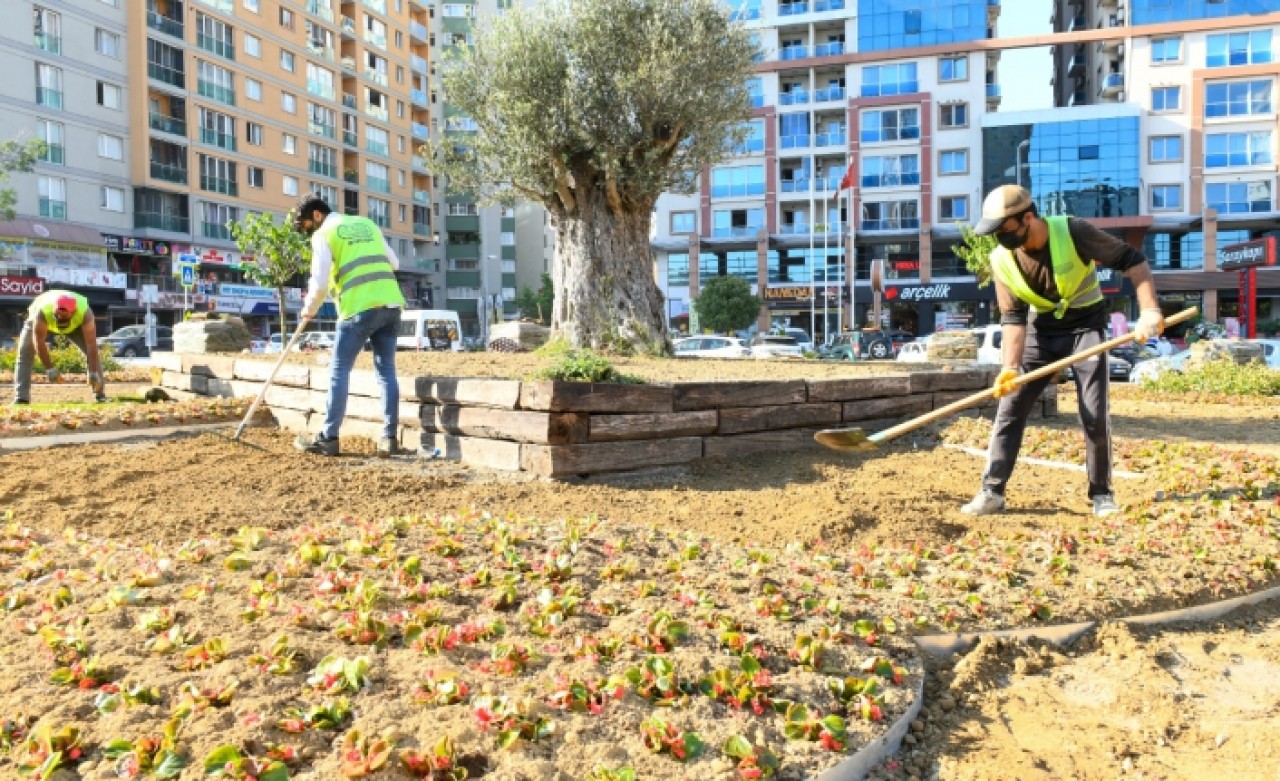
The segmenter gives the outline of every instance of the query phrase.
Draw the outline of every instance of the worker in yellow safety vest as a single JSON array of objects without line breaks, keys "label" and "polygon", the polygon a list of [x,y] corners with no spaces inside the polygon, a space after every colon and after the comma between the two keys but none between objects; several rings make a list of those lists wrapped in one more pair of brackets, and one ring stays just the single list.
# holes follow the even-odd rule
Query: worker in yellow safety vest
[{"label": "worker in yellow safety vest", "polygon": [[80,349],[86,359],[88,381],[96,400],[102,402],[107,401],[96,334],[95,318],[87,300],[83,295],[65,290],[48,290],[35,298],[29,308],[19,339],[14,381],[14,404],[30,404],[31,384],[35,357],[39,358],[49,382],[54,383],[61,381],[61,372],[53,363],[48,343],[49,334],[65,336]]}]

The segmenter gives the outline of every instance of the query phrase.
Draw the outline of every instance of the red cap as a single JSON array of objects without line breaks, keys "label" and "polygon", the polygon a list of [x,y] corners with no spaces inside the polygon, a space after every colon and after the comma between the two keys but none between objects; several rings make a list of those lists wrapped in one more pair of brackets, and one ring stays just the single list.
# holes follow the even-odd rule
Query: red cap
[{"label": "red cap", "polygon": [[56,299],[55,308],[55,312],[66,312],[74,314],[77,309],[77,303],[75,297],[68,295],[61,295]]}]

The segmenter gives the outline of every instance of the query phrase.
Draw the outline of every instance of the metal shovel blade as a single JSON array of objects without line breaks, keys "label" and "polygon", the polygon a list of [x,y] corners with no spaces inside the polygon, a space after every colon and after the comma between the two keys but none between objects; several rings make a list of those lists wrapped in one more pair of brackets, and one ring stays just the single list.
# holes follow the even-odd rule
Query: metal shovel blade
[{"label": "metal shovel blade", "polygon": [[859,428],[844,428],[840,429],[828,429],[817,432],[814,436],[816,441],[826,447],[843,452],[865,452],[875,450],[878,444],[871,439]]}]

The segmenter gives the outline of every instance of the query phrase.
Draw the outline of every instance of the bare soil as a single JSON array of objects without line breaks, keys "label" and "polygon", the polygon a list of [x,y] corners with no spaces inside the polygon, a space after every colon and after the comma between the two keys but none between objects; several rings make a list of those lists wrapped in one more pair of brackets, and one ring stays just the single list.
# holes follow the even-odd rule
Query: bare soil
[{"label": "bare soil", "polygon": [[[1275,404],[1193,405],[1117,392],[1111,415],[1123,464],[1145,476],[1116,482],[1118,500],[1134,509],[1112,523],[1090,519],[1082,473],[1021,464],[1009,488],[1009,512],[973,519],[957,511],[975,490],[982,460],[939,444],[937,436],[908,437],[874,454],[847,456],[817,449],[575,481],[552,481],[415,457],[377,461],[366,441],[343,441],[344,455],[329,460],[297,453],[284,433],[250,429],[242,445],[209,435],[127,446],[89,446],[0,455],[0,505],[51,547],[73,530],[76,548],[60,548],[48,571],[91,573],[77,591],[99,595],[128,578],[128,565],[105,573],[94,570],[93,539],[155,561],[204,538],[215,552],[207,577],[189,568],[140,606],[92,617],[95,646],[171,691],[187,677],[144,655],[135,622],[143,607],[174,606],[207,637],[226,636],[248,699],[228,711],[214,711],[185,728],[191,745],[206,751],[220,738],[258,746],[288,737],[244,722],[256,714],[271,723],[300,691],[298,678],[284,686],[245,674],[245,658],[279,626],[300,637],[310,666],[326,653],[352,656],[363,651],[332,637],[339,615],[320,612],[320,633],[290,628],[287,614],[262,626],[237,623],[251,577],[260,582],[310,528],[358,529],[350,519],[421,518],[606,519],[595,545],[614,545],[651,527],[664,533],[628,583],[667,583],[684,540],[718,550],[715,557],[685,563],[681,578],[749,617],[760,591],[737,592],[719,577],[750,551],[767,549],[789,565],[773,574],[789,604],[801,604],[806,587],[840,598],[847,621],[892,619],[884,648],[914,677],[921,669],[901,641],[908,633],[1015,626],[1122,614],[1199,603],[1273,584],[1280,521],[1274,453],[1280,438],[1280,411]],[[1275,675],[1276,610],[1262,609],[1217,626],[1149,635],[1108,627],[1070,650],[982,647],[954,669],[943,664],[930,675],[928,710],[896,763],[876,772],[895,778],[1202,778],[1208,763],[1239,778],[1275,778],[1277,755],[1265,738],[1280,709],[1280,690],[1240,684]],[[357,725],[369,733],[396,724],[405,747],[451,734],[477,774],[495,778],[583,778],[593,765],[633,765],[643,778],[732,777],[734,767],[721,755],[687,766],[639,748],[635,727],[645,711],[627,699],[626,732],[592,733],[579,716],[561,718],[560,755],[535,747],[504,755],[467,711],[429,712],[402,703],[413,677],[398,672],[358,697]],[[11,634],[14,622],[4,628],[8,684],[0,688],[0,713],[47,711],[103,740],[143,728],[157,732],[172,703],[126,719],[98,717],[90,695],[37,683],[53,668],[38,638]],[[835,365],[814,361],[619,361],[619,369],[654,381],[836,377],[863,371],[900,371],[898,364]],[[401,355],[401,374],[520,377],[546,363],[530,355]],[[1028,454],[1058,453],[1067,461],[1075,426],[1070,392],[1061,394],[1063,417],[1029,434]],[[247,575],[217,573],[232,534],[246,525],[271,530]],[[306,736],[301,778],[335,778],[337,733]],[[723,710],[672,710],[672,721],[723,740]],[[184,588],[205,580],[225,581],[223,600],[180,602]],[[787,778],[831,760],[819,752],[788,754]],[[982,422],[970,421],[943,434],[960,444],[982,444]],[[696,622],[697,606],[669,600],[641,604],[640,615],[666,608]],[[794,744],[747,720],[741,729],[777,749]],[[833,642],[846,669],[869,651],[861,645]],[[485,656],[433,657],[471,675]],[[640,618],[605,623],[620,634],[644,634]],[[29,556],[0,559],[8,585]],[[911,698],[895,693],[884,704],[888,717],[903,711]],[[768,639],[784,659],[796,628]],[[394,649],[373,654],[378,668],[407,658]],[[105,762],[94,765],[76,778],[114,778]],[[233,673],[230,660],[197,679],[206,682]],[[1187,443],[1177,452],[1124,440]],[[537,665],[540,676],[585,669]],[[472,682],[504,693],[488,672]],[[1175,471],[1211,482],[1178,485]],[[793,686],[826,705],[810,683]],[[38,601],[18,611],[17,620],[37,613]],[[37,386],[34,397],[71,391]],[[1261,485],[1256,502],[1238,495]],[[308,604],[305,589],[290,601]]]}]

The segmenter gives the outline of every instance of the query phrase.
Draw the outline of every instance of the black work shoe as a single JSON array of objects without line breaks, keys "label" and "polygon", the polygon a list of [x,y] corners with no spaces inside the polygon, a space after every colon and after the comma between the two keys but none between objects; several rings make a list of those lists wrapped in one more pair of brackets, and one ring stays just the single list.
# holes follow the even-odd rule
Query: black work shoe
[{"label": "black work shoe", "polygon": [[295,447],[304,452],[330,457],[339,455],[339,439],[325,439],[318,435],[311,437],[301,433],[295,441]]},{"label": "black work shoe", "polygon": [[104,393],[96,393],[95,396],[95,401],[99,403],[105,403],[109,401],[109,397]]},{"label": "black work shoe", "polygon": [[23,398],[15,398],[12,403],[14,405],[29,405],[31,400]]},{"label": "black work shoe", "polygon": [[395,455],[399,455],[403,452],[395,439],[384,437],[377,442],[376,455],[379,458],[389,458]]}]

